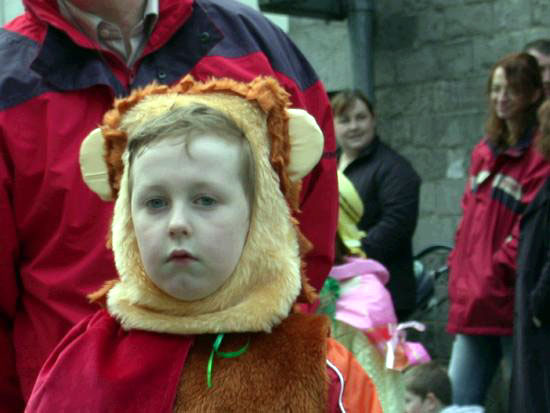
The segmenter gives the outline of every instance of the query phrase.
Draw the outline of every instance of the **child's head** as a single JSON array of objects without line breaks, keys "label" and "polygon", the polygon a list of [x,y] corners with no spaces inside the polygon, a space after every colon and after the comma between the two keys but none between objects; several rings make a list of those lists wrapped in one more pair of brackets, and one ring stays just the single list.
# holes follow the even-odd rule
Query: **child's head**
[{"label": "child's head", "polygon": [[88,185],[104,199],[115,199],[112,229],[112,246],[119,278],[92,296],[93,300],[107,294],[107,309],[124,327],[183,334],[248,331],[269,331],[287,315],[302,291],[302,299],[311,299],[311,288],[303,276],[301,258],[309,246],[292,214],[299,212],[300,179],[310,171],[321,157],[323,145],[322,133],[312,117],[303,111],[289,108],[289,96],[274,79],[259,78],[247,84],[227,79],[214,79],[203,83],[187,76],[174,86],[151,85],[115,102],[114,108],[105,115],[101,130],[92,131],[81,147],[82,172]]},{"label": "child's head", "polygon": [[436,362],[432,361],[427,363],[411,367],[404,372],[405,390],[405,399],[406,413],[436,413],[446,406],[451,404],[452,398],[451,382],[445,369]]},{"label": "child's head", "polygon": [[251,196],[254,187],[253,162],[249,146],[242,132],[233,121],[219,111],[203,105],[192,105],[184,107],[176,107],[139,125],[133,132],[128,145],[129,188],[132,220],[144,268],[152,282],[161,290],[173,297],[188,301],[204,298],[218,289],[233,272],[242,252],[248,231],[251,206]]}]

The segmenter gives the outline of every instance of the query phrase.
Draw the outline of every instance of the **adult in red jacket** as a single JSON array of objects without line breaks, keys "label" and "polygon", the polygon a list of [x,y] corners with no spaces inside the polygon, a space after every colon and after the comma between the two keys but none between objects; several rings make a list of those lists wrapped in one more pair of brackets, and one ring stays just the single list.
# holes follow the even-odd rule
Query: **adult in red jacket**
[{"label": "adult in red jacket", "polygon": [[488,387],[502,357],[507,361],[505,374],[509,377],[513,326],[515,267],[517,251],[517,237],[513,236],[519,224],[519,218],[550,172],[548,165],[532,145],[537,132],[536,111],[542,98],[542,83],[536,60],[523,52],[505,57],[496,63],[491,72],[488,84],[490,102],[486,136],[473,150],[468,182],[462,201],[463,215],[457,231],[455,245],[449,260],[450,268],[449,294],[450,303],[448,331],[457,334],[453,347],[449,371],[454,391],[454,404],[483,404]]},{"label": "adult in red jacket", "polygon": [[125,96],[134,88],[156,80],[161,83],[172,84],[188,73],[200,80],[213,76],[248,81],[262,74],[274,76],[291,95],[292,104],[314,114],[325,135],[325,156],[303,183],[300,220],[302,231],[315,246],[306,258],[309,279],[315,288],[321,286],[331,266],[337,211],[336,167],[333,155],[335,148],[330,108],[324,89],[311,67],[285,34],[254,10],[230,0],[129,0],[114,2],[107,0],[23,0],[27,12],[4,26],[0,36],[0,56],[3,67],[0,78],[0,283],[0,406],[6,411],[20,411],[31,389],[39,369],[49,353],[71,326],[95,309],[84,297],[104,282],[116,276],[111,252],[106,246],[108,224],[112,215],[112,205],[101,201],[82,181],[78,164],[78,151],[82,140],[99,122],[115,96]]}]

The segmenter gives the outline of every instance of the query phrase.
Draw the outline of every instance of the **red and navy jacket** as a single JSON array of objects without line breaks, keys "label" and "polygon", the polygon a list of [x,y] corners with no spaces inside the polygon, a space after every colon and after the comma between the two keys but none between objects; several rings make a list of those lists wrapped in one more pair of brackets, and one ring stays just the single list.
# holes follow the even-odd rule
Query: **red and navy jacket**
[{"label": "red and navy jacket", "polygon": [[319,289],[331,267],[337,216],[337,196],[335,146],[330,106],[323,87],[309,64],[285,34],[256,11],[231,0],[159,0],[159,18],[140,59],[130,69],[111,51],[101,49],[68,23],[59,13],[56,0],[23,0],[27,11],[0,30],[0,180],[0,406],[9,411],[18,411],[29,393],[42,363],[69,328],[96,309],[86,301],[86,295],[100,287],[105,280],[116,278],[112,254],[106,245],[113,204],[103,202],[84,185],[80,174],[78,156],[81,140],[99,123],[115,97],[127,95],[133,89],[155,81],[171,85],[187,73],[202,81],[210,77],[228,77],[248,82],[261,74],[275,77],[292,96],[292,105],[305,109],[315,117],[325,134],[325,156],[303,183],[300,222],[302,230],[315,247],[306,257],[307,272],[313,286]]},{"label": "red and navy jacket", "polygon": [[516,145],[500,152],[485,138],[473,150],[468,182],[462,200],[463,215],[456,234],[454,248],[449,259],[450,270],[449,289],[450,304],[448,326],[448,332],[477,335],[513,335],[514,294],[519,226],[519,220],[526,207],[532,200],[550,172],[550,164],[544,160],[534,147],[535,128],[530,128]]}]

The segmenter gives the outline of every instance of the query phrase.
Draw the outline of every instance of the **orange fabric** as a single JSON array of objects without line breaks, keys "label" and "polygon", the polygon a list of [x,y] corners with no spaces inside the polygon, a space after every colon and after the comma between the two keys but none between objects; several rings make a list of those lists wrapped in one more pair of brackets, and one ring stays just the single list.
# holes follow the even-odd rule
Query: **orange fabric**
[{"label": "orange fabric", "polygon": [[344,378],[343,404],[347,412],[374,413],[383,413],[382,407],[376,391],[375,385],[356,359],[344,346],[330,337],[327,341],[327,359],[335,365]]}]

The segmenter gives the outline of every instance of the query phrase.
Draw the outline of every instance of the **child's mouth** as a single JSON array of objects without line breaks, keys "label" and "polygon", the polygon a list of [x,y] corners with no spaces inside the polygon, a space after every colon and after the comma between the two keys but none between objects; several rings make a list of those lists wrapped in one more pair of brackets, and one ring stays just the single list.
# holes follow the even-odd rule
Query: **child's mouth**
[{"label": "child's mouth", "polygon": [[181,262],[179,263],[187,262],[192,260],[196,260],[196,258],[188,252],[185,250],[175,250],[170,253],[170,254],[168,258],[168,261],[175,262]]}]

